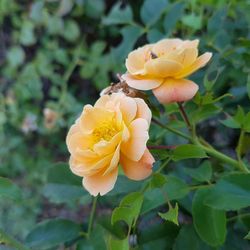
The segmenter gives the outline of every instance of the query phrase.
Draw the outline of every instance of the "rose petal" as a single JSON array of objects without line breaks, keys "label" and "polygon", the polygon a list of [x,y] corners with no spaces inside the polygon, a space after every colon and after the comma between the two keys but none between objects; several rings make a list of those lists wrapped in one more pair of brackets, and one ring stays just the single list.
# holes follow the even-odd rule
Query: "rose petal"
[{"label": "rose petal", "polygon": [[121,160],[120,160],[123,170],[125,174],[129,179],[136,180],[142,180],[148,177],[152,172],[152,168],[153,164],[155,161],[153,157],[150,152],[146,149],[142,157],[138,162],[132,161],[124,155],[121,156]]},{"label": "rose petal", "polygon": [[198,90],[198,85],[191,81],[186,79],[175,79],[169,78],[165,80],[165,81],[161,86],[153,90],[153,92],[156,97],[159,101],[161,103],[165,104],[175,102],[183,102],[192,99]]},{"label": "rose petal", "polygon": [[148,121],[148,124],[150,124],[152,116],[152,115],[151,111],[146,103],[143,99],[139,98],[134,98],[135,102],[136,100],[137,106],[137,111],[136,118],[142,118]]},{"label": "rose petal", "polygon": [[213,53],[207,52],[205,53],[197,58],[197,59],[193,64],[188,67],[184,69],[178,74],[174,77],[179,79],[190,75],[196,71],[200,68],[205,66],[211,58]]},{"label": "rose petal", "polygon": [[71,128],[66,138],[66,144],[70,153],[73,154],[75,153],[77,149],[85,149],[90,148],[93,144],[94,142],[92,137],[88,135],[84,135],[81,131],[75,129],[74,125],[73,124],[72,129],[76,131],[75,132],[71,132]]},{"label": "rose petal", "polygon": [[145,151],[146,147],[146,143],[149,138],[148,131],[149,124],[148,123],[145,119],[139,118],[138,118],[131,123],[129,127],[130,136],[129,140],[121,144],[121,151],[130,159],[135,161],[139,161]]},{"label": "rose petal", "polygon": [[145,64],[145,68],[148,74],[159,78],[163,78],[174,75],[181,71],[183,67],[180,63],[163,58],[160,57],[160,58],[153,59],[149,61]]},{"label": "rose petal", "polygon": [[115,149],[121,140],[122,136],[122,132],[119,132],[109,141],[102,140],[95,144],[93,147],[94,152],[101,156],[109,154],[111,154]]},{"label": "rose petal", "polygon": [[118,166],[120,158],[120,144],[119,144],[116,149],[114,153],[112,158],[108,167],[104,173],[103,175],[109,174],[112,170]]},{"label": "rose petal", "polygon": [[124,97],[120,99],[120,109],[122,113],[123,120],[124,120],[126,124],[128,124],[135,118],[137,110],[137,106],[136,102],[133,98],[124,96]]},{"label": "rose petal", "polygon": [[85,188],[91,195],[96,196],[100,193],[100,195],[104,195],[113,189],[114,186],[117,179],[118,172],[118,168],[115,168],[113,171],[106,175],[101,174],[97,174],[92,176],[84,177],[83,180],[83,185]]},{"label": "rose petal", "polygon": [[[96,107],[100,107],[101,108],[105,107],[106,103],[110,101],[111,97],[112,96],[103,94],[96,102],[94,106]],[[103,90],[110,88],[108,87]]]},{"label": "rose petal", "polygon": [[183,67],[184,68],[188,66],[189,66],[194,63],[197,58],[198,54],[198,49],[196,48],[188,48],[184,49],[180,52],[176,53],[178,52],[174,51],[170,53],[164,57],[170,60],[175,61],[181,64]]},{"label": "rose petal", "polygon": [[104,122],[102,121],[113,120],[111,119],[115,116],[115,112],[104,108],[98,107],[94,107],[90,105],[86,105],[84,108],[83,112],[79,119],[80,119],[79,124],[80,124],[80,128],[83,133],[87,133],[90,134],[93,130],[95,127],[99,126]]},{"label": "rose petal", "polygon": [[122,79],[131,87],[135,89],[144,90],[150,90],[158,87],[163,81],[163,79],[161,78],[149,78],[145,76],[145,79],[133,76],[130,74],[127,73],[122,75]]},{"label": "rose petal", "polygon": [[153,54],[154,52],[157,56],[161,56],[165,55],[183,44],[183,41],[181,39],[175,38],[177,39],[163,39],[154,44],[153,49],[152,47]]},{"label": "rose petal", "polygon": [[98,157],[93,159],[94,158],[86,158],[83,160],[78,160],[72,156],[70,158],[69,163],[71,171],[75,174],[79,176],[89,176],[95,174],[99,172],[103,169],[105,170],[108,167],[113,156],[113,153],[102,158]]},{"label": "rose petal", "polygon": [[151,58],[147,56],[150,56],[150,50],[152,46],[153,45],[147,45],[133,51],[129,53],[128,57],[126,60],[126,67],[129,73],[130,73],[134,75],[139,74],[145,74],[144,65],[148,58],[149,59]]}]

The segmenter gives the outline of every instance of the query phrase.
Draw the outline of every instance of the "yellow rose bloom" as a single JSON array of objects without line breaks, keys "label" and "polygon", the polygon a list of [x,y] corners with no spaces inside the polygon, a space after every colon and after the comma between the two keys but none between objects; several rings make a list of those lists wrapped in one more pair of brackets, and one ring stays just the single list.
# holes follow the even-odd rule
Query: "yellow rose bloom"
[{"label": "yellow rose bloom", "polygon": [[93,195],[103,195],[113,189],[118,175],[118,166],[120,162],[125,175],[132,180],[141,180],[147,178],[152,172],[151,168],[154,162],[154,158],[147,149],[146,144],[149,138],[148,131],[151,119],[151,112],[144,100],[137,98],[128,97],[122,93],[114,93],[111,95],[105,95],[101,96],[94,106],[87,105],[83,108],[83,112],[70,129],[67,136],[66,141],[68,149],[71,155],[69,163],[73,173],[79,176],[83,177],[83,186]]},{"label": "yellow rose bloom", "polygon": [[207,64],[211,57],[212,53],[207,52],[198,57],[198,48],[199,40],[192,40],[194,41],[186,40],[184,41],[180,39],[164,39],[154,44],[146,45],[131,52],[126,60],[126,67],[128,72],[122,76],[122,77],[130,87],[141,90],[152,90],[157,99],[162,103],[181,102],[192,99],[198,90],[198,85],[192,81],[184,79],[199,69]]}]

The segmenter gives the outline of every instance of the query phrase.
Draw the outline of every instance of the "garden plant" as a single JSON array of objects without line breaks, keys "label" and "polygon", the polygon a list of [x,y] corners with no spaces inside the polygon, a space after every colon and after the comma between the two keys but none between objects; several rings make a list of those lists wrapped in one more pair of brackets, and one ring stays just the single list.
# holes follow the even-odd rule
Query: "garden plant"
[{"label": "garden plant", "polygon": [[32,1],[0,0],[0,142],[0,250],[53,250],[60,249],[91,250],[167,249],[182,250],[250,250],[250,67],[250,6],[247,1],[201,0],[186,1],[154,0],[123,1],[107,0],[42,0]]}]

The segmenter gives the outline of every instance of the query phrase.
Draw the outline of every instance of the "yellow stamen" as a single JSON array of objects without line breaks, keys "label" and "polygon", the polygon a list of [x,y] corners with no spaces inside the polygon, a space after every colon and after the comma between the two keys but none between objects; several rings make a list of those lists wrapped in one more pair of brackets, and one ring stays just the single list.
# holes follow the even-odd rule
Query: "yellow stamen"
[{"label": "yellow stamen", "polygon": [[104,122],[99,126],[94,129],[93,134],[92,133],[95,143],[96,143],[103,139],[104,140],[108,141],[112,139],[115,134],[117,134],[118,130],[117,126],[114,121],[115,120],[110,120],[112,121],[106,121]]}]

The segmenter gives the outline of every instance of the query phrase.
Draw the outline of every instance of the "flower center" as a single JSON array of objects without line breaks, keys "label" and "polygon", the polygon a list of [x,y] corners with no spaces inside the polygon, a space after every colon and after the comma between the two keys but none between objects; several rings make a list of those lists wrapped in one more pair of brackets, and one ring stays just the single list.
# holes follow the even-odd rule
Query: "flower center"
[{"label": "flower center", "polygon": [[105,121],[99,126],[95,128],[93,132],[93,136],[95,143],[96,143],[103,139],[104,140],[108,141],[112,139],[115,134],[117,134],[118,130],[118,129],[114,121]]}]

